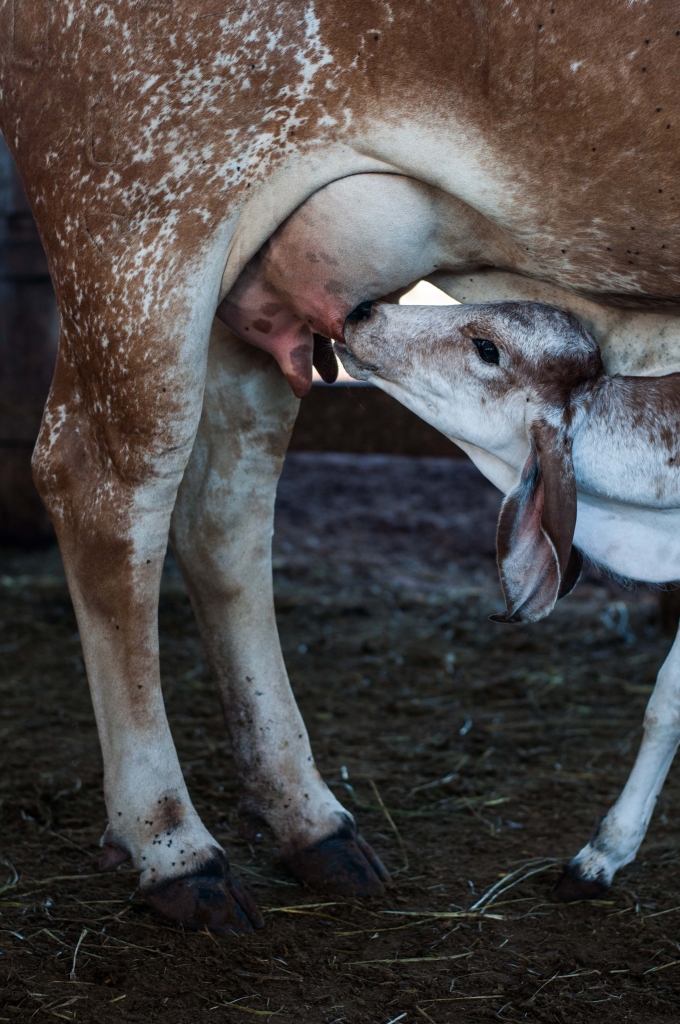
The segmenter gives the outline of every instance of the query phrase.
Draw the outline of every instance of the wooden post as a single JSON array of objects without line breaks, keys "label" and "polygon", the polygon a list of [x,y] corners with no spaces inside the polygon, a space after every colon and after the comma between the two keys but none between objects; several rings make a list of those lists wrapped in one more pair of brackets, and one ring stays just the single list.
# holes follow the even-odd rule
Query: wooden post
[{"label": "wooden post", "polygon": [[25,195],[8,149],[0,135],[0,541],[4,543],[42,544],[52,536],[49,519],[32,481],[30,461],[54,367],[58,337],[58,318],[53,290],[42,245]]}]

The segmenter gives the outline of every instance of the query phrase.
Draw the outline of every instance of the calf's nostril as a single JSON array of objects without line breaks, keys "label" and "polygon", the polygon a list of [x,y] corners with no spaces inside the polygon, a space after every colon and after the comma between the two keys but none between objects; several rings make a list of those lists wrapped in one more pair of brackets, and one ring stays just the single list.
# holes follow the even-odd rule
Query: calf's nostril
[{"label": "calf's nostril", "polygon": [[372,301],[366,301],[359,304],[355,309],[350,312],[346,318],[346,322],[358,322],[370,318],[372,311]]}]

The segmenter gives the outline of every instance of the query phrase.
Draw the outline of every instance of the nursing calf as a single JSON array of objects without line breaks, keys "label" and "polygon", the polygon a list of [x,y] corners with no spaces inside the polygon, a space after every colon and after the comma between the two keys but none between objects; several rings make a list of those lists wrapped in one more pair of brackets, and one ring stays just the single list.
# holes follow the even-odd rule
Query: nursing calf
[{"label": "nursing calf", "polygon": [[[493,618],[510,624],[541,620],[577,582],[583,556],[606,571],[622,577],[659,584],[680,579],[680,373],[657,378],[606,376],[596,343],[576,318],[560,309],[536,303],[499,302],[455,307],[394,308],[386,304],[361,304],[347,320],[344,343],[335,348],[352,376],[370,380],[457,442],[492,482],[506,493],[497,528],[498,561],[506,610]],[[657,798],[680,741],[680,638],[676,640],[659,674],[646,711],[641,749],[625,788],[590,840],[566,867],[555,894],[566,900],[594,896],[608,887],[617,869],[633,860],[645,834]]]}]

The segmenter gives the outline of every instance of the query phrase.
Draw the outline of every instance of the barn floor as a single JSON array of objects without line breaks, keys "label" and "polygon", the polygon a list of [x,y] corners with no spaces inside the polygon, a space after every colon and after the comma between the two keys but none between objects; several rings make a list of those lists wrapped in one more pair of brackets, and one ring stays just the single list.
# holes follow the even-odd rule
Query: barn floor
[{"label": "barn floor", "polygon": [[[100,758],[75,624],[57,554],[0,553],[1,820],[0,845],[0,1021],[154,1022],[245,1021],[254,1017],[306,1024],[519,1021],[563,1024],[678,1021],[680,993],[680,774],[677,769],[664,789],[639,861],[621,873],[608,897],[593,903],[554,905],[548,895],[562,861],[577,851],[621,787],[634,759],[647,695],[671,640],[658,632],[654,594],[622,591],[591,577],[544,622],[525,628],[502,627],[487,620],[500,603],[492,550],[498,496],[468,463],[451,460],[293,453],[280,488],[275,558],[278,613],[285,655],[320,767],[394,874],[385,899],[339,900],[301,889],[277,867],[268,836],[251,844],[239,836],[229,748],[186,595],[170,560],[161,603],[163,674],[170,720],[194,802],[265,912],[266,929],[247,940],[187,934],[156,921],[135,896],[135,873],[96,874],[97,844],[105,823]],[[506,882],[481,904],[485,912],[469,909],[505,875]]]}]

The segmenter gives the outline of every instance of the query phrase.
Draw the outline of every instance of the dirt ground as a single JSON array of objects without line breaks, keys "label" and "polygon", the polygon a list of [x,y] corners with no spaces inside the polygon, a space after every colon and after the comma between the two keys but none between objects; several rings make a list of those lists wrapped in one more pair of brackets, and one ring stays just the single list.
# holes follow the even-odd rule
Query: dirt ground
[{"label": "dirt ground", "polygon": [[0,1021],[155,1022],[242,1022],[255,1017],[307,1024],[520,1021],[560,1024],[677,1021],[680,1015],[680,868],[677,770],[663,791],[638,862],[621,872],[606,899],[564,906],[547,897],[562,862],[578,850],[622,787],[637,749],[646,698],[671,641],[659,629],[655,594],[624,591],[591,575],[547,620],[529,627],[504,627],[487,620],[501,605],[492,552],[498,495],[468,463],[454,460],[293,453],[281,483],[275,547],[277,606],[284,651],[321,771],[394,875],[385,898],[343,901],[302,889],[275,864],[275,846],[266,834],[251,844],[239,834],[229,747],[187,597],[173,561],[168,561],[160,614],[164,688],[173,733],[196,807],[265,912],[266,928],[247,940],[183,933],[154,919],[135,894],[135,873],[97,874],[97,843],[105,825],[100,758],[76,626],[56,552],[0,553],[1,828],[0,835]]}]

